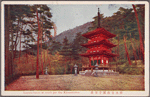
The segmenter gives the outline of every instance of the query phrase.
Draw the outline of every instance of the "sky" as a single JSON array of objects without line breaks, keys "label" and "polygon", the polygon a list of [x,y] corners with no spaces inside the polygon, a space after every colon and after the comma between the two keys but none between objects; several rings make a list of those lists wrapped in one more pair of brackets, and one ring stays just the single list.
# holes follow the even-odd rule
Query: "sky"
[{"label": "sky", "polygon": [[[104,15],[104,17],[112,16],[113,14],[113,13],[117,12],[120,7],[128,8],[132,8],[132,5],[130,4],[104,4],[98,5],[92,4],[86,5],[88,4],[82,5],[63,5],[65,4],[60,5],[52,4],[48,4],[48,7],[50,7],[52,15],[53,16],[51,20],[54,22],[57,28],[57,35],[63,32],[64,31],[74,28],[77,26],[83,25],[83,24],[88,22],[93,21],[93,17],[97,16],[98,8],[100,8],[100,13]],[[52,35],[54,35],[54,31],[52,29]]]}]

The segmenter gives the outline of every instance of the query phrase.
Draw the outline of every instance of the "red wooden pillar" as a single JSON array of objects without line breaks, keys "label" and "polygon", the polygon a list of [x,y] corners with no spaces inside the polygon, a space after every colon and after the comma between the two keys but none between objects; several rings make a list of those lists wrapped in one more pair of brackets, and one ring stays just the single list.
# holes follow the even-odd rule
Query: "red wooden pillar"
[{"label": "red wooden pillar", "polygon": [[89,57],[90,64],[89,64],[91,68],[91,57]]},{"label": "red wooden pillar", "polygon": [[98,56],[96,56],[97,60],[97,66],[98,64]]}]

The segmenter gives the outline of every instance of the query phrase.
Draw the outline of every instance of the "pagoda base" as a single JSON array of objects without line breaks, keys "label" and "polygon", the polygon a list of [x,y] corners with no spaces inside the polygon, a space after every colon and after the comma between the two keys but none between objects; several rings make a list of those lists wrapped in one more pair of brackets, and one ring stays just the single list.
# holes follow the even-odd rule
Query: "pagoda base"
[{"label": "pagoda base", "polygon": [[[119,75],[119,72],[115,72],[113,70],[112,71],[108,71],[108,70],[97,70],[97,72],[96,72],[96,70],[91,71],[91,70],[79,71],[79,73],[80,75],[84,75],[84,76],[116,76]],[[97,74],[96,73],[97,73]]]},{"label": "pagoda base", "polygon": [[[98,65],[98,70],[104,70],[102,71],[108,70],[108,72],[111,71],[115,71],[117,69],[115,68],[111,68],[110,66],[106,65],[104,66],[100,65],[99,67]],[[94,67],[82,67],[82,71],[87,70],[91,70],[92,71],[96,68]]]}]

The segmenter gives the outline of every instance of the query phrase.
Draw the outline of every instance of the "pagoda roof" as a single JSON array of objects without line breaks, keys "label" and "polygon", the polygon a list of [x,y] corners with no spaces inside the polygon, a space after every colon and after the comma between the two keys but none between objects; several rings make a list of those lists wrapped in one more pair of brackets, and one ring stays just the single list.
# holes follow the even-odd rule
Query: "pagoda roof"
[{"label": "pagoda roof", "polygon": [[115,45],[108,40],[104,39],[103,40],[90,43],[82,44],[82,46],[86,47],[90,46],[103,44],[111,48],[116,46],[118,45]]},{"label": "pagoda roof", "polygon": [[79,54],[82,56],[87,57],[95,55],[103,55],[109,58],[118,56],[119,55],[115,54],[109,52],[103,51],[99,51],[101,52],[95,52],[89,53]]},{"label": "pagoda roof", "polygon": [[98,28],[90,32],[83,34],[81,35],[83,36],[87,38],[88,38],[94,35],[102,33],[104,35],[105,35],[110,38],[117,36],[116,35],[111,33],[103,28]]}]

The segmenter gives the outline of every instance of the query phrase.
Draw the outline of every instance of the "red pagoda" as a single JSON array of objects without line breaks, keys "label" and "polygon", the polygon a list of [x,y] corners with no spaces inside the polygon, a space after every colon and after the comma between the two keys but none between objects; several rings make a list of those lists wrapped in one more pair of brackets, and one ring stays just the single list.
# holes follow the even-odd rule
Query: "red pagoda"
[{"label": "red pagoda", "polygon": [[88,38],[88,43],[84,44],[81,45],[85,47],[89,49],[83,54],[79,54],[82,56],[87,57],[89,58],[89,62],[90,62],[87,67],[82,66],[82,70],[91,70],[92,72],[97,62],[98,66],[99,64],[98,68],[103,70],[103,71],[107,69],[109,72],[109,58],[111,58],[117,56],[117,55],[112,53],[111,48],[115,47],[117,45],[115,45],[108,40],[109,39],[115,37],[116,35],[109,32],[103,28],[100,27],[100,23],[99,8],[98,11],[98,25],[97,29],[94,30],[90,32],[86,33],[81,36],[83,36],[87,38]]}]

